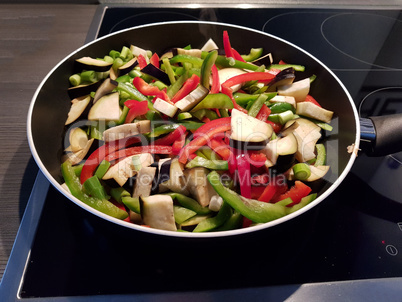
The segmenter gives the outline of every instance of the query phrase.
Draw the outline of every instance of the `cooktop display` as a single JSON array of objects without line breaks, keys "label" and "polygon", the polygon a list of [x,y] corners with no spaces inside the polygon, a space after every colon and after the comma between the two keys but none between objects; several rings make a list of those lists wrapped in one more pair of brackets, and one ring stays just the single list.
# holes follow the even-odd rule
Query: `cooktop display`
[{"label": "cooktop display", "polygon": [[[145,236],[110,225],[83,211],[65,198],[52,187],[42,185],[47,180],[39,174],[40,186],[46,187],[45,193],[35,188],[27,209],[29,217],[22,224],[16,243],[30,233],[33,245],[22,248],[28,252],[13,252],[8,269],[3,280],[17,288],[19,299],[67,297],[91,301],[95,299],[108,301],[112,295],[118,301],[128,299],[145,301],[163,297],[167,301],[193,299],[193,301],[222,300],[235,297],[249,301],[258,300],[268,296],[283,300],[291,296],[297,301],[306,301],[305,293],[326,296],[329,302],[334,292],[371,298],[376,295],[396,300],[393,289],[402,276],[402,174],[400,153],[374,159],[360,154],[348,176],[332,195],[316,208],[283,227],[263,240],[254,237],[210,242],[205,240],[184,244],[180,241]],[[349,91],[362,117],[402,112],[402,16],[399,10],[282,9],[254,8],[244,9],[232,8],[152,8],[100,6],[101,23],[93,25],[88,36],[88,41],[128,27],[156,22],[182,20],[203,20],[229,23],[261,30],[289,41],[311,53],[329,67],[340,79]],[[384,285],[375,292],[362,280]],[[16,277],[10,270],[17,267],[24,273],[11,281],[9,276]],[[306,291],[305,284],[312,285]]]}]

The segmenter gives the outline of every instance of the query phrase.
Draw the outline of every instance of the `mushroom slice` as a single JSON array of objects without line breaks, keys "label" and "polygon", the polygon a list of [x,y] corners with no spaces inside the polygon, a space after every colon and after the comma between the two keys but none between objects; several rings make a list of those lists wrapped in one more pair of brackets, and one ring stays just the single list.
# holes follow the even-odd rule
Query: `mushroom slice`
[{"label": "mushroom slice", "polygon": [[66,151],[77,152],[85,148],[88,142],[88,136],[86,132],[80,128],[76,127],[71,130],[69,135],[69,139],[70,145],[66,150]]},{"label": "mushroom slice", "polygon": [[310,166],[311,175],[307,178],[306,182],[311,182],[322,178],[327,174],[330,168],[330,166],[316,166],[310,165],[309,168]]},{"label": "mushroom slice", "polygon": [[150,120],[145,120],[137,122],[125,124],[116,126],[108,129],[103,132],[103,139],[105,142],[112,141],[132,136],[140,134],[147,133],[151,131],[151,124]]},{"label": "mushroom slice", "polygon": [[137,172],[141,170],[142,167],[147,167],[151,165],[154,161],[152,156],[149,152],[140,154],[129,156],[125,158],[109,168],[105,174],[102,179],[106,180],[109,179],[114,179],[121,187],[125,184],[130,177],[134,176]]},{"label": "mushroom slice", "polygon": [[79,164],[84,158],[88,152],[94,140],[95,139],[92,139],[88,140],[84,148],[79,151],[75,152],[68,152],[65,156],[66,160],[69,160],[72,164],[73,165]]}]

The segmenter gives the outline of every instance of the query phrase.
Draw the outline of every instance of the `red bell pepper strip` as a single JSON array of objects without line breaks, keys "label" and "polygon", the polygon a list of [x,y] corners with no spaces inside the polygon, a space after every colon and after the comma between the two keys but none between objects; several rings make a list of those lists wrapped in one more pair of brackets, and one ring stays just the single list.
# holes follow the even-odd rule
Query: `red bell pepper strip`
[{"label": "red bell pepper strip", "polygon": [[121,149],[109,154],[105,156],[105,160],[109,161],[109,162],[130,156],[143,153],[160,154],[172,154],[172,147],[170,146],[156,145],[148,145],[144,146],[136,146],[124,149]]},{"label": "red bell pepper strip", "polygon": [[247,110],[242,107],[239,105],[238,105],[233,96],[233,92],[231,88],[226,86],[221,85],[221,92],[225,94],[231,98],[234,108],[242,112],[247,113]]},{"label": "red bell pepper strip", "polygon": [[237,60],[242,62],[246,62],[240,54],[233,48],[232,49],[232,53],[236,61]]},{"label": "red bell pepper strip", "polygon": [[266,104],[263,104],[261,108],[256,117],[258,119],[265,122],[267,121],[268,117],[271,113],[271,111]]},{"label": "red bell pepper strip", "polygon": [[209,122],[203,125],[196,130],[193,134],[193,139],[196,139],[198,136],[203,135],[210,130],[213,129],[222,124],[230,123],[231,122],[231,118],[230,117],[226,117],[224,118],[216,119]]},{"label": "red bell pepper strip", "polygon": [[320,107],[322,106],[310,95],[307,95],[304,101],[306,102],[310,102]]},{"label": "red bell pepper strip", "polygon": [[214,138],[212,138],[212,139],[208,141],[208,146],[215,152],[224,160],[228,160],[232,155],[231,156],[231,151],[229,146],[221,140]]},{"label": "red bell pepper strip", "polygon": [[219,93],[220,89],[220,85],[219,76],[218,70],[215,64],[213,64],[211,68],[212,78],[212,84],[210,89],[210,93],[213,94]]},{"label": "red bell pepper strip", "polygon": [[275,133],[279,133],[281,130],[283,126],[284,125],[279,124],[281,123],[276,123],[269,120],[266,120],[267,123],[271,125]]},{"label": "red bell pepper strip", "polygon": [[153,99],[159,98],[168,102],[171,103],[171,102],[165,90],[159,90],[159,88],[155,86],[148,84],[146,81],[139,77],[135,77],[133,80],[133,84],[138,91],[147,96],[152,96],[156,97]]},{"label": "red bell pepper strip", "polygon": [[234,58],[234,53],[233,55],[231,44],[229,38],[228,32],[227,31],[223,31],[223,44],[226,57],[230,58]]},{"label": "red bell pepper strip", "polygon": [[222,86],[231,87],[235,85],[240,84],[251,81],[260,81],[267,82],[272,81],[275,77],[275,75],[271,73],[267,72],[247,72],[249,73],[244,73],[230,78],[223,83],[222,82]]},{"label": "red bell pepper strip", "polygon": [[157,53],[155,53],[151,56],[150,61],[150,63],[156,67],[158,68],[160,67],[160,63],[158,62],[160,62],[159,55],[158,57]]},{"label": "red bell pepper strip", "polygon": [[195,152],[201,147],[208,143],[209,140],[218,133],[222,133],[231,129],[230,117],[225,117],[227,118],[222,118],[214,120],[202,126],[193,133],[197,136],[191,142],[185,146],[179,156],[179,162],[185,164],[189,156]]},{"label": "red bell pepper strip", "polygon": [[258,185],[259,186],[252,186],[251,194],[251,198],[254,199],[258,200],[258,199],[262,194],[265,188],[266,187],[262,186]]},{"label": "red bell pepper strip", "polygon": [[153,145],[171,145],[177,140],[181,138],[186,131],[186,130],[185,126],[181,125],[172,132],[165,136],[154,141]]},{"label": "red bell pepper strip", "polygon": [[262,185],[266,186],[269,182],[270,177],[269,176],[267,173],[262,174],[256,175],[252,177],[252,184],[255,185]]},{"label": "red bell pepper strip", "polygon": [[264,153],[252,151],[249,151],[248,154],[247,159],[249,160],[250,164],[256,167],[263,167],[267,159],[266,155]]},{"label": "red bell pepper strip", "polygon": [[137,136],[126,138],[119,140],[106,143],[97,149],[89,156],[85,162],[80,175],[80,181],[82,185],[86,180],[94,175],[94,173],[99,165],[105,157],[119,149],[128,147],[133,144],[141,142],[141,138]]},{"label": "red bell pepper strip", "polygon": [[300,181],[295,181],[295,184],[286,192],[280,195],[276,198],[273,198],[273,201],[276,202],[290,197],[292,199],[293,203],[289,204],[288,207],[290,207],[294,205],[299,203],[303,197],[309,195],[312,190],[309,186]]},{"label": "red bell pepper strip", "polygon": [[200,77],[198,76],[199,75],[193,74],[190,78],[186,80],[180,90],[172,97],[171,102],[174,103],[175,103],[180,100],[186,96],[196,88],[200,82]]},{"label": "red bell pepper strip", "polygon": [[142,69],[147,66],[147,62],[145,58],[141,53],[137,58],[137,59],[140,69]]},{"label": "red bell pepper strip", "polygon": [[181,134],[180,138],[179,138],[173,143],[172,148],[172,153],[175,155],[179,155],[181,150],[182,150],[185,144],[186,138],[186,137],[188,133],[186,130],[185,132]]},{"label": "red bell pepper strip", "polygon": [[231,98],[235,109],[236,109],[245,113],[248,111],[244,109],[244,108],[237,104],[233,96],[233,92],[231,88],[232,86],[250,81],[256,81],[254,80],[268,82],[275,78],[275,75],[265,72],[251,72],[249,73],[241,74],[228,79],[223,84],[222,82],[221,89],[222,93],[226,94],[227,95]]},{"label": "red bell pepper strip", "polygon": [[243,216],[242,228],[246,228],[251,226],[253,223],[253,221]]},{"label": "red bell pepper strip", "polygon": [[275,184],[275,182],[270,182],[265,188],[263,192],[259,198],[257,199],[260,201],[266,202],[270,202],[271,200],[274,196],[277,191],[277,187]]},{"label": "red bell pepper strip", "polygon": [[[114,205],[120,209],[124,211],[127,211],[124,205],[122,204],[121,204],[115,200],[113,199],[110,200],[113,204]],[[122,221],[130,222],[131,220],[130,221],[130,216],[128,215],[129,216]]]},{"label": "red bell pepper strip", "polygon": [[248,156],[244,153],[243,153],[236,155],[237,167],[237,174],[240,186],[240,191],[242,196],[247,198],[251,198],[251,176],[250,163],[248,159],[245,157]]},{"label": "red bell pepper strip", "polygon": [[287,63],[282,60],[281,60],[277,63],[281,65],[286,65]]},{"label": "red bell pepper strip", "polygon": [[144,115],[145,114],[149,111],[148,102],[149,101],[147,101],[128,100],[123,104],[130,109],[126,117],[125,122],[126,123],[130,123],[138,116]]}]

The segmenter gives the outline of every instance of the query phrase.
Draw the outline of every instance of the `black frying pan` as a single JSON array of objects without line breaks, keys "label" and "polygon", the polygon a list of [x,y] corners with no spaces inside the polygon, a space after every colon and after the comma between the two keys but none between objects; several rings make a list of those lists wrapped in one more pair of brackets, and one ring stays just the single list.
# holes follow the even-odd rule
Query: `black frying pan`
[{"label": "black frying pan", "polygon": [[[128,29],[107,36],[83,46],[60,62],[47,76],[40,85],[33,98],[28,115],[28,140],[34,158],[47,179],[64,195],[77,205],[107,221],[135,231],[178,237],[216,237],[243,234],[272,227],[286,222],[313,208],[331,194],[347,175],[357,155],[361,134],[360,121],[352,99],[339,79],[325,66],[318,60],[305,51],[290,43],[281,39],[259,31],[221,23],[184,21],[153,24]],[[334,130],[326,138],[328,157],[328,163],[331,167],[331,173],[326,177],[319,189],[317,199],[299,211],[271,222],[251,228],[222,232],[199,234],[171,232],[141,227],[112,218],[89,207],[79,200],[67,193],[61,186],[62,179],[60,171],[61,158],[63,150],[64,125],[70,106],[70,99],[67,93],[69,85],[68,77],[73,73],[74,60],[83,56],[102,57],[113,49],[120,49],[124,45],[134,45],[160,53],[171,47],[181,47],[190,44],[195,48],[200,47],[211,37],[221,48],[222,34],[224,30],[228,30],[232,44],[241,53],[247,53],[251,47],[263,47],[265,51],[271,52],[274,58],[307,66],[304,76],[313,74],[317,76],[310,93],[320,101],[324,108],[336,112],[333,121]],[[383,120],[379,118],[364,120],[364,131],[362,135],[369,148],[370,153],[380,155],[401,150],[402,138],[401,131],[395,132],[390,126],[402,126],[402,121],[399,115],[391,119]],[[376,139],[375,131],[380,132]]]}]

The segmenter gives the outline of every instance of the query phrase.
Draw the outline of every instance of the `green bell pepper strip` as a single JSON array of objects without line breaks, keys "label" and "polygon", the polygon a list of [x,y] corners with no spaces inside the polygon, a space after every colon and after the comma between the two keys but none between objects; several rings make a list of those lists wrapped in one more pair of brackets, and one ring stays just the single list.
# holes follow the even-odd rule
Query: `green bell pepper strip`
[{"label": "green bell pepper strip", "polygon": [[128,217],[128,213],[125,211],[117,207],[112,203],[107,200],[103,199],[99,199],[88,195],[83,191],[80,179],[76,176],[72,167],[71,162],[65,161],[61,166],[61,171],[66,184],[68,187],[72,195],[80,200],[89,206],[107,215],[120,219],[124,220]]},{"label": "green bell pepper strip", "polygon": [[124,75],[123,75],[119,77],[114,81],[118,82],[122,82],[124,83],[128,82],[132,82],[132,79],[134,79],[127,74],[126,74]]},{"label": "green bell pepper strip", "polygon": [[194,121],[185,121],[183,122],[178,122],[179,125],[182,125],[186,127],[186,129],[191,131],[192,130],[196,130],[200,128],[200,127],[204,125],[204,123],[202,123]]},{"label": "green bell pepper strip", "polygon": [[205,232],[210,231],[216,228],[221,226],[231,217],[232,211],[232,210],[229,204],[225,202],[223,202],[222,206],[217,215],[213,217],[208,218],[200,222],[193,231],[194,232]]},{"label": "green bell pepper strip", "polygon": [[201,148],[200,150],[205,157],[206,158],[210,160],[222,160],[222,158],[213,150],[209,147],[203,147],[205,148]]},{"label": "green bell pepper strip", "polygon": [[197,214],[204,215],[208,214],[212,211],[207,207],[203,207],[195,200],[187,196],[180,193],[170,192],[172,193],[167,193],[164,195],[169,195],[171,198],[182,206],[191,210],[197,213]]},{"label": "green bell pepper strip", "polygon": [[211,160],[204,158],[200,156],[197,156],[185,165],[186,168],[203,167],[213,170],[228,170],[228,162],[224,160]]},{"label": "green bell pepper strip", "polygon": [[217,193],[222,197],[224,201],[228,203],[231,207],[240,213],[245,217],[253,221],[253,222],[262,223],[268,222],[277,219],[286,215],[287,213],[285,207],[280,205],[262,202],[252,199],[245,198],[239,195],[235,192],[223,186],[219,178],[220,178],[219,174],[215,171],[211,171],[207,176],[208,180]]},{"label": "green bell pepper strip", "polygon": [[182,120],[191,119],[192,117],[192,115],[188,112],[180,112],[177,116],[177,120]]},{"label": "green bell pepper strip", "polygon": [[207,160],[208,158],[203,154],[201,150],[197,150],[196,153],[195,151],[196,157],[200,157]]},{"label": "green bell pepper strip", "polygon": [[236,229],[238,229],[242,227],[243,217],[239,212],[235,211],[233,211],[233,212],[229,219],[221,226],[213,230],[216,231],[226,231]]},{"label": "green bell pepper strip", "polygon": [[174,218],[176,223],[180,225],[181,224],[185,221],[197,215],[197,213],[189,209],[180,206],[174,205],[173,209],[174,213]]},{"label": "green bell pepper strip", "polygon": [[260,94],[258,97],[252,104],[248,110],[248,115],[254,117],[258,116],[257,115],[260,111],[265,102],[268,98],[268,96],[263,94]]},{"label": "green bell pepper strip", "polygon": [[103,200],[107,200],[111,197],[107,195],[105,189],[100,182],[99,178],[95,175],[88,179],[84,182],[83,186],[85,193],[86,193],[95,198]]},{"label": "green bell pepper strip", "polygon": [[176,81],[175,74],[171,65],[168,58],[163,58],[165,59],[162,59],[163,66],[165,71],[169,78],[171,84],[174,84]]},{"label": "green bell pepper strip", "polygon": [[245,108],[250,101],[255,101],[258,97],[260,95],[256,94],[255,95],[244,93],[237,92],[233,94],[233,96],[237,104]]},{"label": "green bell pepper strip", "polygon": [[178,54],[170,59],[170,64],[185,63],[189,63],[193,65],[195,67],[201,67],[203,63],[203,59],[196,57],[188,55],[182,54]]},{"label": "green bell pepper strip", "polygon": [[276,103],[275,103],[270,106],[269,107],[271,111],[272,114],[275,114],[284,112],[290,110],[294,113],[296,113],[296,108],[291,105],[290,103],[282,102],[278,102]]},{"label": "green bell pepper strip", "polygon": [[201,109],[209,109],[213,108],[222,109],[233,109],[233,103],[229,96],[226,95],[222,93],[219,93],[215,94],[209,94],[194,107],[190,112],[194,112]]},{"label": "green bell pepper strip", "polygon": [[172,99],[175,94],[179,91],[185,82],[189,77],[189,73],[186,71],[172,84],[167,88],[167,94],[170,99]]},{"label": "green bell pepper strip", "polygon": [[120,203],[122,203],[122,198],[125,197],[131,197],[131,195],[127,190],[122,187],[117,187],[115,188],[111,188],[110,190],[110,194],[113,199]]},{"label": "green bell pepper strip", "polygon": [[78,165],[74,165],[73,168],[76,176],[79,177],[80,175],[84,164],[80,164]]},{"label": "green bell pepper strip", "polygon": [[122,112],[121,116],[120,116],[119,120],[116,121],[116,125],[120,125],[124,123],[130,110],[127,106],[124,106]]},{"label": "green bell pepper strip", "polygon": [[[226,68],[231,68],[229,67],[244,69],[255,71],[259,68],[259,66],[249,63],[240,61],[232,58],[228,58],[224,56],[218,55],[215,62],[216,65],[219,66]],[[208,54],[208,52],[202,52],[201,59],[205,59],[205,58]]]},{"label": "green bell pepper strip", "polygon": [[161,135],[166,134],[172,132],[177,129],[180,125],[176,123],[168,123],[170,124],[165,124],[157,127],[152,130],[147,136],[151,138],[158,137]]},{"label": "green bell pepper strip", "polygon": [[215,111],[207,109],[201,109],[194,112],[192,112],[192,115],[201,121],[202,121],[204,117],[206,117],[211,120],[214,120],[219,118],[218,114]]},{"label": "green bell pepper strip", "polygon": [[134,212],[138,214],[140,214],[140,204],[139,199],[138,197],[124,196],[121,199],[122,203],[129,209]]},{"label": "green bell pepper strip", "polygon": [[188,130],[196,130],[201,127],[205,123],[201,123],[192,121],[185,121],[181,122],[164,124],[160,126],[153,128],[153,130],[147,135],[149,138],[153,138],[158,137],[161,135],[166,134],[172,132],[181,126],[183,126]]},{"label": "green bell pepper strip", "polygon": [[269,69],[276,69],[283,70],[289,68],[294,68],[295,71],[299,71],[301,72],[305,71],[305,66],[293,64],[271,64],[269,67]]},{"label": "green bell pepper strip", "polygon": [[260,57],[262,56],[263,52],[263,48],[251,48],[250,51],[251,52],[247,55],[241,55],[241,56],[246,62],[250,62],[254,61]]},{"label": "green bell pepper strip", "polygon": [[95,177],[96,175],[99,179],[103,179],[102,178],[105,174],[111,165],[109,161],[103,160],[99,165],[95,172]]},{"label": "green bell pepper strip", "polygon": [[293,207],[287,208],[286,207],[288,214],[289,214],[294,212],[302,208],[307,205],[315,199],[316,199],[317,195],[317,193],[313,193],[305,197],[303,197],[299,203],[292,206]]},{"label": "green bell pepper strip", "polygon": [[200,84],[205,87],[205,88],[210,89],[210,83],[211,71],[212,67],[214,64],[218,55],[217,49],[213,51],[209,52],[208,54],[203,61],[200,72]]},{"label": "green bell pepper strip", "polygon": [[121,82],[119,82],[117,88],[118,91],[123,91],[129,95],[131,99],[134,99],[138,101],[144,101],[149,99],[132,86],[129,84]]},{"label": "green bell pepper strip", "polygon": [[326,164],[326,149],[324,145],[322,144],[316,144],[315,147],[317,153],[316,160],[314,164],[316,166],[321,166]]}]

